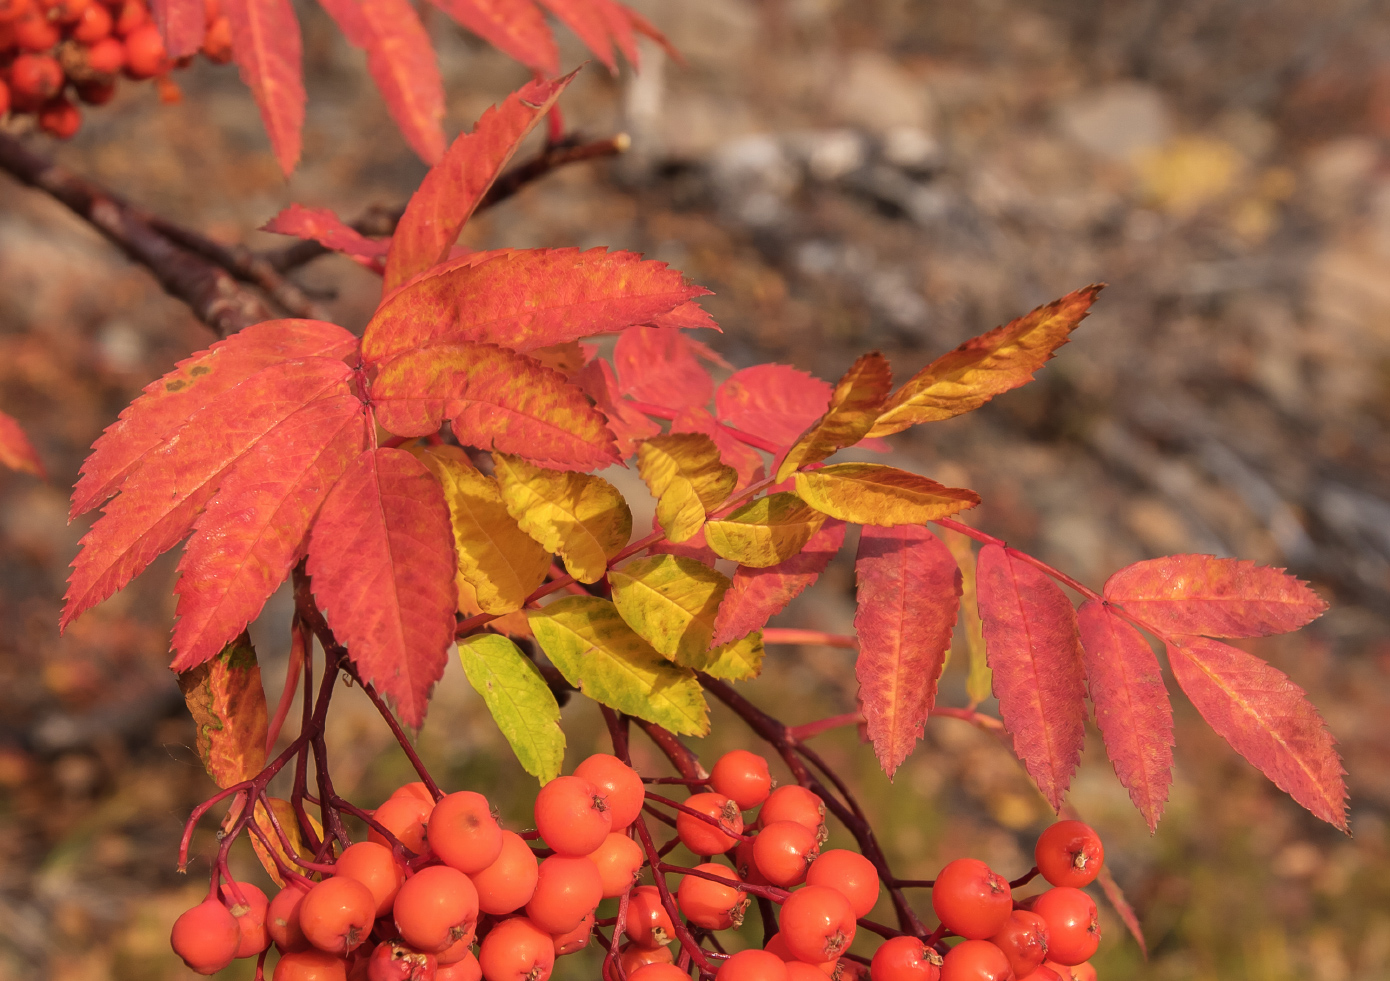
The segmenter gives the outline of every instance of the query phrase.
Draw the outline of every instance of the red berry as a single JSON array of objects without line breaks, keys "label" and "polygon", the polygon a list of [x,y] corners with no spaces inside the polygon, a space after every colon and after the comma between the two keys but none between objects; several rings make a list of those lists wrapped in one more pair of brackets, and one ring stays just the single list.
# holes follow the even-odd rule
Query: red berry
[{"label": "red berry", "polygon": [[554,779],[541,788],[536,800],[534,810],[536,827],[541,837],[557,854],[576,857],[585,856],[597,849],[612,830],[612,817],[609,811],[605,793],[588,780],[575,776],[562,776]]},{"label": "red berry", "polygon": [[645,789],[640,777],[634,769],[615,757],[607,754],[596,754],[581,762],[574,770],[574,775],[588,781],[604,792],[611,817],[611,830],[618,831],[631,825],[640,813],[645,800]]},{"label": "red berry", "polygon": [[90,71],[106,75],[113,75],[123,67],[125,59],[125,44],[111,36],[96,41],[83,50],[85,64]]},{"label": "red berry", "polygon": [[936,951],[926,947],[918,937],[901,936],[885,940],[873,955],[870,974],[871,981],[939,981],[942,958]]},{"label": "red berry", "polygon": [[629,899],[625,933],[637,944],[644,947],[662,946],[674,940],[676,936],[673,924],[662,902],[656,886],[640,886],[631,891]]},{"label": "red berry", "polygon": [[595,918],[592,911],[581,920],[580,924],[570,931],[552,936],[554,950],[557,957],[574,953],[587,946],[592,936]]},{"label": "red berry", "polygon": [[93,0],[41,0],[41,4],[45,9],[45,13],[49,19],[65,25],[75,24],[80,20],[84,12],[93,5]]},{"label": "red berry", "polygon": [[99,3],[91,3],[85,8],[72,30],[71,35],[76,41],[89,44],[107,37],[111,32],[114,25],[113,19],[106,7]]},{"label": "red berry", "polygon": [[131,78],[140,79],[152,77],[168,70],[169,66],[164,43],[157,27],[151,23],[145,23],[131,30],[125,37],[126,58],[125,63],[125,71]]},{"label": "red berry", "polygon": [[229,18],[222,16],[208,26],[200,51],[210,60],[217,64],[225,64],[233,58],[232,33]]},{"label": "red berry", "polygon": [[791,960],[784,962],[788,981],[823,981],[828,976],[839,981],[850,976],[843,971],[846,962],[838,960],[825,965],[814,965],[801,961]]},{"label": "red berry", "polygon": [[370,957],[367,972],[368,981],[435,981],[438,966],[434,954],[417,951],[404,944],[394,941],[382,943],[377,946]]},{"label": "red berry", "polygon": [[734,750],[725,754],[716,762],[711,775],[711,785],[713,790],[735,801],[742,810],[749,810],[763,803],[772,791],[772,780],[766,758],[745,750]]},{"label": "red berry", "polygon": [[788,950],[798,959],[815,964],[833,960],[847,950],[855,935],[856,925],[854,913],[847,899],[834,889],[822,886],[807,886],[789,895],[781,910],[779,936],[783,937]]},{"label": "red berry", "polygon": [[1066,820],[1053,823],[1039,838],[1035,848],[1035,862],[1042,876],[1053,886],[1084,887],[1094,880],[1103,866],[1104,856],[1103,844],[1094,830],[1081,821]]},{"label": "red berry", "polygon": [[1032,911],[1046,921],[1048,937],[1048,958],[1066,965],[1082,964],[1094,955],[1100,940],[1100,928],[1096,904],[1084,891],[1070,887],[1056,887],[1036,897],[1032,904]]},{"label": "red berry", "polygon": [[482,981],[482,972],[479,963],[470,950],[463,958],[452,964],[439,964],[435,976],[435,981]]},{"label": "red berry", "polygon": [[974,940],[983,940],[999,932],[1008,920],[1013,908],[1011,891],[1007,881],[992,871],[983,861],[963,857],[948,863],[939,874],[932,890],[932,904],[937,916],[946,927],[961,937]]},{"label": "red berry", "polygon": [[314,947],[341,956],[345,955],[363,942],[370,932],[375,918],[376,901],[367,887],[354,879],[343,877],[332,877],[314,885],[299,904],[298,914],[299,924],[304,936]]},{"label": "red berry", "polygon": [[687,874],[682,880],[677,891],[678,908],[690,923],[708,930],[722,930],[740,927],[749,901],[736,874],[726,867],[711,863],[696,866],[697,871],[719,876],[722,883]]},{"label": "red berry", "polygon": [[235,957],[241,940],[241,933],[236,919],[222,903],[211,897],[178,916],[171,931],[171,946],[190,969],[199,974],[210,975],[228,966]]},{"label": "red berry", "polygon": [[629,978],[637,969],[650,964],[672,964],[674,960],[674,953],[671,946],[646,947],[630,941],[619,949],[619,958],[624,972]]},{"label": "red berry", "polygon": [[1049,939],[1046,921],[1035,913],[1025,910],[1014,910],[1003,928],[989,939],[1004,952],[1017,978],[1023,978],[1034,971],[1046,958],[1049,945]]},{"label": "red berry", "polygon": [[671,964],[662,963],[647,965],[628,975],[628,981],[690,981],[690,977],[687,971],[683,971]]},{"label": "red berry", "polygon": [[389,912],[399,889],[405,879],[404,870],[396,860],[391,850],[383,845],[370,841],[364,841],[348,846],[335,864],[335,875],[348,877],[356,880],[368,888],[376,902],[374,915],[379,918]]},{"label": "red berry", "polygon": [[282,952],[288,952],[308,949],[311,945],[300,928],[298,910],[308,888],[298,883],[291,883],[275,895],[270,901],[267,912],[266,924],[269,935]]},{"label": "red berry", "polygon": [[534,892],[538,875],[538,861],[526,841],[513,832],[503,830],[501,849],[495,861],[486,868],[470,876],[478,892],[480,911],[494,915],[502,915],[516,911],[528,903]]},{"label": "red berry", "polygon": [[1014,977],[1007,958],[999,948],[989,942],[980,940],[964,940],[945,955],[941,972],[941,981],[1011,981]]},{"label": "red berry", "polygon": [[1088,962],[1077,965],[1071,966],[1071,971],[1074,977],[1075,981],[1097,981],[1097,970]]},{"label": "red berry", "polygon": [[[447,864],[467,874],[480,872],[496,861],[502,850],[502,832],[485,797],[473,792],[465,791],[447,795],[436,804],[428,815],[427,842],[434,853]],[[402,794],[397,800],[413,801],[418,798]]]},{"label": "red berry", "polygon": [[435,955],[437,963],[441,967],[456,963],[467,958],[471,953],[471,947],[476,937],[471,933],[461,937],[451,945]]},{"label": "red berry", "polygon": [[758,868],[754,857],[757,835],[740,840],[733,853],[733,861],[735,869],[744,882],[760,885],[765,885],[769,884]]},{"label": "red berry", "polygon": [[3,79],[0,79],[0,117],[9,111],[11,100],[9,87]]},{"label": "red berry", "polygon": [[393,906],[393,917],[401,939],[419,950],[437,953],[448,948],[462,938],[472,936],[479,912],[478,898],[475,887],[466,875],[449,866],[431,866],[418,871],[402,885]]},{"label": "red berry", "polygon": [[828,886],[840,892],[849,900],[856,917],[865,917],[872,911],[878,900],[880,892],[880,881],[873,863],[858,853],[844,849],[834,849],[822,853],[812,863],[806,877],[807,884]]},{"label": "red berry", "polygon": [[755,837],[753,843],[753,859],[758,870],[769,883],[782,887],[792,887],[806,880],[809,867],[819,857],[819,841],[815,831],[794,821],[778,821],[764,827]]},{"label": "red berry", "polygon": [[46,18],[42,12],[32,7],[28,11],[15,20],[12,27],[14,44],[21,49],[33,52],[47,52],[61,41],[61,32],[58,26]]},{"label": "red berry", "polygon": [[602,898],[602,882],[597,869],[586,857],[553,855],[540,862],[538,878],[533,896],[526,906],[526,914],[536,925],[550,934],[562,934],[574,929],[583,919],[597,907]]},{"label": "red berry", "polygon": [[14,22],[30,10],[33,4],[30,0],[0,0],[0,24],[6,24]]},{"label": "red berry", "polygon": [[677,831],[683,844],[698,856],[710,856],[724,853],[735,846],[743,829],[743,820],[737,804],[724,795],[716,793],[700,793],[687,798],[683,803],[688,808],[709,816],[714,822],[706,821],[683,811],[677,813]]},{"label": "red berry", "polygon": [[610,833],[599,847],[587,857],[599,871],[603,887],[603,898],[616,898],[626,892],[635,882],[645,861],[645,857],[640,846],[625,833]]},{"label": "red berry", "polygon": [[[423,854],[426,849],[426,825],[431,818],[432,805],[411,795],[388,799],[371,815],[375,821],[393,834],[404,847],[417,855]],[[392,843],[373,827],[369,827],[368,840],[392,848]]]},{"label": "red berry", "polygon": [[392,799],[404,796],[415,797],[432,806],[436,803],[435,798],[426,785],[421,781],[415,781],[401,785],[387,799]]},{"label": "red berry", "polygon": [[81,111],[65,98],[58,98],[43,106],[38,116],[38,123],[41,129],[59,139],[69,139],[77,133],[81,124]]},{"label": "red berry", "polygon": [[150,17],[148,9],[142,0],[123,0],[112,5],[116,8],[114,32],[117,36],[124,38],[137,28],[149,21]]},{"label": "red berry", "polygon": [[245,904],[238,903],[227,882],[220,885],[220,890],[223,901],[237,921],[240,934],[240,940],[236,954],[237,958],[251,957],[268,948],[271,941],[267,928],[268,899],[262,890],[249,882],[237,882],[236,885]]},{"label": "red berry", "polygon": [[724,962],[716,974],[716,981],[787,981],[787,969],[781,958],[764,950],[750,949],[738,952]]},{"label": "red berry", "polygon": [[347,964],[346,959],[315,949],[285,953],[277,963],[271,981],[347,981]]},{"label": "red berry", "polygon": [[25,53],[16,57],[10,69],[10,86],[15,96],[25,100],[48,100],[57,95],[64,85],[64,73],[57,60],[47,55]]},{"label": "red berry", "polygon": [[777,821],[788,820],[795,821],[804,825],[820,834],[825,824],[825,806],[814,793],[795,783],[774,789],[759,811],[758,823],[761,828]]},{"label": "red berry", "polygon": [[478,957],[484,978],[488,981],[547,981],[554,966],[555,957],[552,937],[524,916],[502,920],[483,939]]}]

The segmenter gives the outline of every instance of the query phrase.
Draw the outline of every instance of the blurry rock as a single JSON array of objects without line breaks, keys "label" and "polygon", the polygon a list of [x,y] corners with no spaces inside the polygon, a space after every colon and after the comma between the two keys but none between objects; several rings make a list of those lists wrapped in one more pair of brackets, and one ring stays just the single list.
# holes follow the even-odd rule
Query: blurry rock
[{"label": "blurry rock", "polygon": [[744,223],[755,226],[770,226],[782,217],[783,209],[782,201],[796,190],[800,182],[798,170],[778,139],[767,135],[756,135],[738,139],[723,145],[711,156],[710,167],[722,208]]},{"label": "blurry rock", "polygon": [[1168,140],[1171,128],[1168,111],[1158,90],[1151,86],[1133,82],[1122,82],[1086,92],[1059,107],[1058,121],[1066,134],[1093,153],[1115,160],[1128,160],[1145,151],[1157,148]]},{"label": "blurry rock", "polygon": [[1135,160],[1147,199],[1164,211],[1181,216],[1189,215],[1228,194],[1245,168],[1245,159],[1235,147],[1225,141],[1202,135],[1178,137],[1161,148],[1138,153]]},{"label": "blurry rock", "polygon": [[830,79],[829,106],[831,114],[840,122],[864,127],[872,131],[884,133],[901,126],[929,129],[932,123],[932,105],[925,85],[887,56],[879,52],[857,51],[849,55],[838,78]]},{"label": "blurry rock", "polygon": [[884,135],[882,147],[884,159],[895,167],[914,173],[923,173],[940,167],[943,161],[943,152],[940,142],[925,130],[911,126],[895,126]]},{"label": "blurry rock", "polygon": [[867,158],[868,150],[865,138],[856,131],[845,129],[811,131],[793,135],[787,139],[789,148],[803,159],[810,174],[815,180],[832,181],[841,178],[863,166]]},{"label": "blurry rock", "polygon": [[1322,219],[1331,221],[1343,218],[1366,188],[1369,179],[1376,168],[1380,157],[1379,149],[1374,141],[1359,137],[1348,137],[1323,144],[1309,154],[1305,167],[1309,188],[1308,202]]}]

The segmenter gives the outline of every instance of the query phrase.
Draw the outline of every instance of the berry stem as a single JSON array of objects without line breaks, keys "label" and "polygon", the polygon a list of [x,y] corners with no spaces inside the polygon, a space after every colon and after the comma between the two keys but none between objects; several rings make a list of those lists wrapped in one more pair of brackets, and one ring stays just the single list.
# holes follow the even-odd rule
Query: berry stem
[{"label": "berry stem", "polygon": [[301,621],[296,614],[291,625],[291,644],[284,685],[274,714],[267,728],[266,753],[271,754],[282,729],[295,695],[298,690],[304,659],[306,646],[312,642],[307,637]]},{"label": "berry stem", "polygon": [[727,836],[743,841],[751,840],[751,837],[731,830],[717,819],[709,815],[659,795],[648,792],[645,795],[647,799],[672,808],[680,812],[699,819],[714,827]]}]

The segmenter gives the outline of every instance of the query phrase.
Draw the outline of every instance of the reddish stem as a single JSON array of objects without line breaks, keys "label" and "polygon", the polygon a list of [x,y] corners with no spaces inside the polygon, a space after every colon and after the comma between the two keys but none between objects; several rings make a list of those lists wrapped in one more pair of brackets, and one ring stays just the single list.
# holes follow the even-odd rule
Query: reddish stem
[{"label": "reddish stem", "polygon": [[266,754],[271,753],[282,729],[298,687],[303,666],[306,644],[312,642],[307,640],[302,624],[296,615],[291,626],[291,645],[286,672],[286,679],[274,715],[267,727]]},{"label": "reddish stem", "polygon": [[[717,422],[726,432],[745,444],[777,456],[787,448],[763,437],[739,429],[723,421]],[[668,420],[674,420],[680,411],[628,398],[625,402],[638,411],[653,417]]]},{"label": "reddish stem", "polygon": [[673,808],[683,813],[697,818],[728,836],[743,841],[751,840],[751,837],[733,831],[716,818],[695,809],[661,796],[647,792],[646,798],[657,803]]}]

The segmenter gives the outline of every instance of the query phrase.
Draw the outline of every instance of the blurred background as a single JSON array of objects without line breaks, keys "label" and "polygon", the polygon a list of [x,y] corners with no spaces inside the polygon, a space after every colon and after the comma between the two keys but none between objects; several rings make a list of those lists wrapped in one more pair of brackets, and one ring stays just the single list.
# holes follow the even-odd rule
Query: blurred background
[{"label": "blurred background", "polygon": [[[1326,617],[1298,634],[1249,644],[1309,691],[1342,747],[1352,791],[1351,839],[1313,820],[1215,737],[1178,693],[1177,773],[1167,816],[1151,838],[1093,738],[1070,799],[1106,838],[1108,862],[1140,914],[1152,953],[1147,963],[1111,914],[1097,961],[1102,978],[1356,981],[1390,977],[1390,86],[1390,6],[1370,0],[712,0],[635,3],[687,57],[684,67],[648,47],[640,76],[588,66],[562,102],[568,123],[592,137],[632,133],[628,157],[561,171],[477,219],[464,234],[468,247],[617,246],[671,262],[716,293],[705,302],[726,332],[710,342],[735,367],[775,359],[835,379],[861,351],[882,349],[902,378],[961,341],[1093,280],[1110,282],[1092,315],[1036,382],[968,416],[897,436],[894,462],[984,495],[972,520],[1092,584],[1138,558],[1191,550],[1288,566],[1335,603]],[[167,660],[175,554],[57,637],[59,598],[84,522],[66,524],[67,493],[90,443],[142,386],[213,337],[147,275],[51,200],[0,177],[0,408],[19,417],[54,476],[51,484],[0,472],[0,979],[191,978],[166,947],[171,920],[204,893],[205,858],[184,878],[174,871],[178,833],[188,808],[211,792]],[[404,201],[425,170],[396,134],[355,52],[317,9],[302,3],[309,99],[304,162],[288,184],[279,176],[250,97],[231,66],[180,72],[183,103],[163,106],[150,85],[129,85],[67,145],[32,144],[147,208],[230,242],[280,244],[255,228],[293,200],[351,215]],[[930,877],[947,858],[971,853],[1017,876],[1050,813],[1017,764],[990,736],[940,718],[891,785],[850,729],[816,739],[862,794],[900,875]],[[534,789],[453,663],[420,741],[447,787],[488,792],[516,827],[525,826]],[[741,689],[794,724],[853,709],[852,661],[845,650],[775,648],[763,677]],[[372,807],[409,775],[361,693],[349,690],[334,709],[332,740],[338,789]],[[526,79],[526,71],[437,17],[430,22],[448,87],[451,133]],[[847,633],[853,612],[852,546],[777,623]],[[359,330],[377,298],[376,280],[333,256],[300,273],[344,324]],[[254,629],[271,698],[279,692],[289,606],[277,597]],[[578,698],[564,712],[572,763],[603,745],[596,709]],[[694,744],[707,762],[753,736],[718,711],[714,736]],[[943,682],[943,703],[965,704],[961,657]],[[595,979],[595,961],[569,958],[556,977]],[[638,763],[666,772],[638,736]],[[561,31],[568,66],[583,50]],[[260,876],[247,849],[237,868]]]}]

